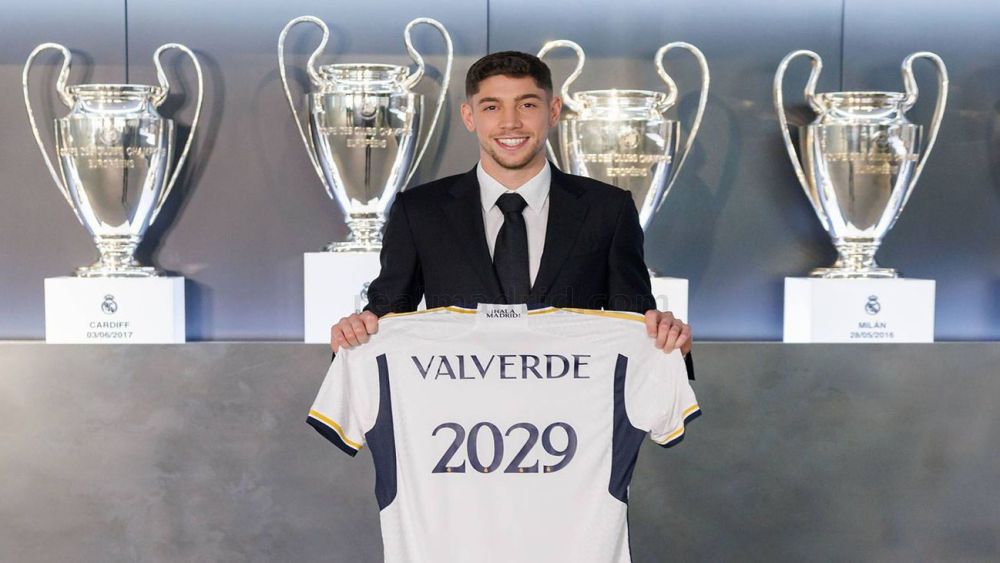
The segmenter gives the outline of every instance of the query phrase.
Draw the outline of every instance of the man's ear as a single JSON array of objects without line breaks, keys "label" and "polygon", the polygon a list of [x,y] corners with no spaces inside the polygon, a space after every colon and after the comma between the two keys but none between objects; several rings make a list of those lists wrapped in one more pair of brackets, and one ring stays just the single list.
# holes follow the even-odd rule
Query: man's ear
[{"label": "man's ear", "polygon": [[561,97],[553,94],[550,104],[550,112],[549,127],[554,127],[557,123],[559,119],[561,113],[562,103]]},{"label": "man's ear", "polygon": [[466,127],[469,132],[475,132],[475,124],[473,118],[473,110],[468,100],[462,104],[460,108],[460,112],[462,120]]}]

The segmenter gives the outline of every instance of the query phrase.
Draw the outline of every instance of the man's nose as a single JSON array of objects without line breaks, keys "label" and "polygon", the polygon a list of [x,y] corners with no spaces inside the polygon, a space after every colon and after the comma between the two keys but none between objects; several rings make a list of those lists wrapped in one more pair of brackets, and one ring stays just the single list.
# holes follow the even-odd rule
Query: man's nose
[{"label": "man's nose", "polygon": [[511,108],[506,108],[502,110],[501,121],[500,126],[506,128],[519,128],[521,125],[520,115],[515,106]]}]

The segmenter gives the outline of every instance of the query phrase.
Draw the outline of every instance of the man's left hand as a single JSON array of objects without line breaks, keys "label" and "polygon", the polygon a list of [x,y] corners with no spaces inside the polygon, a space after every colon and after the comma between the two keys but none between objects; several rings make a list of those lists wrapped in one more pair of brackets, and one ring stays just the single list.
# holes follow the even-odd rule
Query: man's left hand
[{"label": "man's left hand", "polygon": [[678,347],[684,357],[690,352],[692,340],[690,326],[678,319],[670,312],[651,309],[645,312],[645,319],[648,335],[655,338],[655,347],[669,353]]}]

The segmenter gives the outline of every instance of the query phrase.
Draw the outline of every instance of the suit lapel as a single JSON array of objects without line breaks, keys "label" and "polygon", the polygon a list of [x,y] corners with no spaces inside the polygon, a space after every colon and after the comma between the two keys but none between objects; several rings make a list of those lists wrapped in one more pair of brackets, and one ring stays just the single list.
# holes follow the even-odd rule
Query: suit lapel
[{"label": "suit lapel", "polygon": [[549,207],[544,246],[539,269],[530,292],[530,302],[541,303],[567,258],[569,252],[578,236],[588,211],[588,205],[579,198],[584,191],[573,184],[569,178],[555,167],[551,166],[552,175],[549,196]]},{"label": "suit lapel", "polygon": [[444,211],[454,232],[454,239],[462,248],[466,259],[481,280],[490,295],[504,295],[496,276],[486,239],[476,168],[474,168],[453,185],[449,191],[451,198],[444,203]]}]

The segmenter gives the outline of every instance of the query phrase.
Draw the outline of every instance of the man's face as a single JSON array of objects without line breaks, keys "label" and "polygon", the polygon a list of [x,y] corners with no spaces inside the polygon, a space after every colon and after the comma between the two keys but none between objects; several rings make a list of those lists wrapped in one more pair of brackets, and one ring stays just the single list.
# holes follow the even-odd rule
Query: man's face
[{"label": "man's face", "polygon": [[483,161],[490,160],[500,167],[510,170],[520,170],[545,161],[545,144],[549,130],[558,120],[561,108],[561,100],[537,86],[533,78],[496,75],[479,82],[479,91],[464,103],[461,108],[462,119],[469,131],[476,133],[480,146],[480,156]]}]

